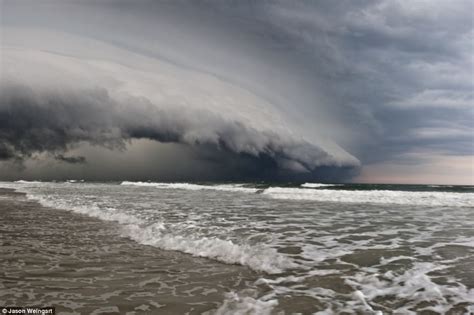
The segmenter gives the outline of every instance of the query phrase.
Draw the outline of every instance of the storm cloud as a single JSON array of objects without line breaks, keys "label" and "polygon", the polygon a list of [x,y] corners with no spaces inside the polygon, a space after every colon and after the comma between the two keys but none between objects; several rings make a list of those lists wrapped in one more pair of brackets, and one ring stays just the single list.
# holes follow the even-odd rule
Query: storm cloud
[{"label": "storm cloud", "polygon": [[[47,154],[58,161],[93,167],[94,160],[86,156],[87,163],[79,163],[83,144],[106,148],[119,155],[132,148],[134,141],[142,139],[188,146],[198,151],[179,151],[191,160],[219,165],[224,178],[271,177],[287,179],[303,173],[308,178],[341,180],[356,175],[359,167],[375,181],[388,164],[395,173],[403,172],[403,164],[418,165],[426,175],[428,164],[436,165],[450,157],[468,157],[474,154],[473,137],[473,3],[469,1],[337,1],[124,1],[7,1],[2,2],[2,35],[0,127],[0,160],[23,161]],[[246,167],[232,169],[236,163]],[[465,170],[472,174],[472,165]]]},{"label": "storm cloud", "polygon": [[66,162],[84,162],[84,158],[65,157],[62,153],[82,142],[118,150],[126,148],[126,141],[132,139],[146,139],[162,142],[174,142],[197,146],[204,146],[259,158],[265,157],[274,161],[280,168],[300,172],[310,172],[321,166],[357,166],[357,160],[344,161],[303,140],[297,140],[269,131],[259,131],[236,121],[229,121],[213,113],[202,110],[194,111],[184,108],[168,108],[164,110],[157,107],[145,98],[128,96],[120,101],[112,99],[106,89],[50,92],[37,93],[32,90],[16,86],[1,88],[0,111],[0,133],[1,137],[0,156],[4,159],[24,159],[43,152],[57,153],[56,158]]}]

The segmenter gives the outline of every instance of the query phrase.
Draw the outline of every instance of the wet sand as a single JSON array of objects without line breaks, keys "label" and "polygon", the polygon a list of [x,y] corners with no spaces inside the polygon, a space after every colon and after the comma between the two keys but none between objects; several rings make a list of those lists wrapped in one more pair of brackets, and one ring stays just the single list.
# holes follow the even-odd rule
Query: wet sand
[{"label": "wet sand", "polygon": [[55,306],[57,314],[199,314],[205,312],[212,312],[222,304],[226,292],[239,291],[251,285],[256,278],[255,273],[246,267],[222,264],[214,261],[172,251],[165,251],[149,246],[141,245],[119,235],[116,224],[65,211],[44,207],[35,202],[27,200],[24,194],[0,188],[0,306]]}]

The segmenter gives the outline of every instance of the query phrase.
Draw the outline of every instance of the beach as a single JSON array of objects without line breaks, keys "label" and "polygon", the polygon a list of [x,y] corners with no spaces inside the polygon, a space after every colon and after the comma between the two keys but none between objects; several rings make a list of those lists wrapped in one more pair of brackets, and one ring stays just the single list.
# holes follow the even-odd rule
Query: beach
[{"label": "beach", "polygon": [[205,258],[199,258],[174,251],[165,251],[149,246],[142,245],[118,235],[116,226],[91,217],[66,211],[43,207],[39,203],[27,200],[24,194],[5,189],[0,189],[0,226],[1,233],[0,260],[1,270],[0,293],[0,306],[55,306],[56,313],[73,314],[171,314],[200,313],[217,309],[222,302],[224,292],[243,287],[246,280],[252,277],[252,272],[245,267],[224,265]]},{"label": "beach", "polygon": [[1,267],[0,305],[9,306],[53,306],[59,314],[337,314],[464,314],[474,311],[474,236],[472,228],[473,187],[387,186],[340,184],[312,184],[276,186],[271,184],[218,184],[127,182],[88,183],[79,181],[57,182],[22,182],[2,182],[0,194]]}]

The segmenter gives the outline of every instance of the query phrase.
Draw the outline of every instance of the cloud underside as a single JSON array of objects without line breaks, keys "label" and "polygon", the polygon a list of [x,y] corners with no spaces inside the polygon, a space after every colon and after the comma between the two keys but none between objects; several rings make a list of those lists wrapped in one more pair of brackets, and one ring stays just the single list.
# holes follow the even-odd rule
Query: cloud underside
[{"label": "cloud underside", "polygon": [[83,156],[68,156],[67,152],[83,143],[107,148],[118,153],[126,149],[128,143],[134,139],[146,139],[164,143],[179,143],[199,148],[218,163],[234,163],[241,158],[245,167],[237,170],[242,173],[242,178],[291,178],[344,177],[354,172],[358,165],[356,160],[350,161],[339,160],[315,145],[270,131],[260,131],[237,121],[225,119],[214,113],[204,110],[193,110],[170,107],[165,109],[157,107],[146,98],[129,96],[118,100],[113,98],[106,89],[100,88],[89,90],[39,92],[24,86],[4,84],[1,89],[0,122],[0,159],[22,161],[46,152],[59,161],[74,164],[81,164],[87,162]]}]

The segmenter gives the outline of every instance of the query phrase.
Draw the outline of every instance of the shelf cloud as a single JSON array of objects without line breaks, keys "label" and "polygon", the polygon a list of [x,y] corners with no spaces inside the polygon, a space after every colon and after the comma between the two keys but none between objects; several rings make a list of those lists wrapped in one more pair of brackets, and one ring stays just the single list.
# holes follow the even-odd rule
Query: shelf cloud
[{"label": "shelf cloud", "polygon": [[[0,165],[21,164],[28,160],[49,159],[76,169],[96,167],[99,160],[87,155],[89,145],[100,149],[103,155],[125,156],[125,152],[137,150],[142,140],[188,147],[192,150],[176,149],[175,154],[199,167],[199,161],[216,165],[217,178],[314,179],[346,180],[357,175],[360,169],[393,161],[412,152],[443,155],[472,155],[471,105],[473,100],[472,64],[472,3],[466,0],[447,5],[417,1],[411,4],[394,1],[343,1],[330,5],[324,2],[246,1],[237,2],[217,1],[20,1],[4,1],[2,23],[0,95]],[[157,167],[155,162],[147,160],[149,170]],[[178,178],[187,178],[184,169]],[[16,176],[29,171],[21,168]],[[131,158],[130,165],[141,163]]]}]

